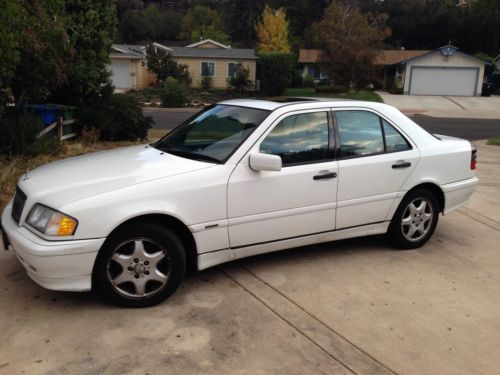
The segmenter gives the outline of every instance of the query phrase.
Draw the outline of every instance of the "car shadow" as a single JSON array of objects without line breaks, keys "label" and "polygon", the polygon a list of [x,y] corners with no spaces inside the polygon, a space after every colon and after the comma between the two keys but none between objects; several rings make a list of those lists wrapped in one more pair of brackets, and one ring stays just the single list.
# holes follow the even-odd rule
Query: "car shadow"
[{"label": "car shadow", "polygon": [[[349,256],[354,253],[359,254],[374,252],[386,252],[393,251],[394,247],[381,235],[372,236],[349,239],[288,249],[270,253],[258,255],[222,264],[203,271],[188,271],[181,287],[166,303],[177,305],[183,303],[183,295],[200,286],[209,280],[212,282],[214,275],[224,273],[227,267],[238,266],[257,266],[271,263],[275,265],[289,264],[300,258],[334,258]],[[30,299],[29,308],[36,309],[50,309],[54,308],[71,309],[88,309],[111,310],[123,308],[115,305],[95,291],[83,292],[62,292],[46,290],[33,282],[25,273],[21,268],[10,273],[6,276],[7,287],[4,283],[4,292],[8,294],[11,286],[17,294],[23,296],[21,302],[25,303]]]}]

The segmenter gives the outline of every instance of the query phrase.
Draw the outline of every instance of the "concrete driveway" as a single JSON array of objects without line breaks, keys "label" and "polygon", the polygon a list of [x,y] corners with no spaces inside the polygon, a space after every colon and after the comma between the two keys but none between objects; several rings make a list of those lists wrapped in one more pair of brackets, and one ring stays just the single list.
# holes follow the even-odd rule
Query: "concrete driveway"
[{"label": "concrete driveway", "polygon": [[380,95],[385,103],[396,107],[406,113],[413,114],[421,113],[430,116],[436,117],[459,118],[500,119],[500,96],[482,97],[439,96],[401,95],[393,95],[386,92],[378,91],[377,93]]},{"label": "concrete driveway", "polygon": [[170,300],[153,308],[134,310],[114,307],[90,294],[58,293],[43,290],[28,279],[11,253],[0,254],[0,374],[87,374],[110,373],[155,374],[159,373],[298,374],[318,373],[329,374],[497,374],[500,341],[500,148],[479,142],[479,170],[481,185],[468,206],[441,219],[436,234],[423,249],[412,251],[395,251],[380,237],[351,240],[291,250],[257,257],[189,275],[181,288]]}]

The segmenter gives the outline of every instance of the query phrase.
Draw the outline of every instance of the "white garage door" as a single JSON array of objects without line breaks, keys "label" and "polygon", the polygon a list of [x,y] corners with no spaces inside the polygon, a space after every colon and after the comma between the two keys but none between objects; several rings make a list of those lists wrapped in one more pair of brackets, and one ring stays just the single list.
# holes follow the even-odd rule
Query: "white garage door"
[{"label": "white garage door", "polygon": [[131,88],[130,64],[129,60],[115,60],[110,63],[111,77],[112,81],[115,88]]},{"label": "white garage door", "polygon": [[463,96],[475,96],[476,88],[478,77],[478,68],[432,67],[419,67],[413,66],[411,72],[409,95],[440,95]]}]

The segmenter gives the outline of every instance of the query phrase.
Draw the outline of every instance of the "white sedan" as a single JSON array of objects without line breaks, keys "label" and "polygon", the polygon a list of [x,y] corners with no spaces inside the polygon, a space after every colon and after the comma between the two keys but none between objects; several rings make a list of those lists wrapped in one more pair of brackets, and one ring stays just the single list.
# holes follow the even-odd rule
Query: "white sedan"
[{"label": "white sedan", "polygon": [[384,104],[352,101],[299,101],[284,103],[256,100],[230,100],[205,108],[156,143],[102,152],[55,162],[30,171],[20,179],[15,196],[2,213],[3,245],[12,250],[33,280],[47,289],[72,291],[99,290],[115,302],[128,306],[149,306],[163,301],[178,288],[188,266],[200,270],[235,259],[284,249],[347,238],[385,233],[399,249],[417,248],[427,242],[436,228],[439,213],[447,213],[465,204],[478,183],[475,173],[475,147],[465,140],[430,134],[394,108]]}]

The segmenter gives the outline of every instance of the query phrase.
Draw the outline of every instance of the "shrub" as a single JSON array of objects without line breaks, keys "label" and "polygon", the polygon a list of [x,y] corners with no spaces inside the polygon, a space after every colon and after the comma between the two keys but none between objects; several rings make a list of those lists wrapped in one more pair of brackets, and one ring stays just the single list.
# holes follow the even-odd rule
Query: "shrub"
[{"label": "shrub", "polygon": [[299,87],[303,87],[303,82],[302,71],[299,69],[293,69],[291,73],[290,83],[290,87],[295,88]]},{"label": "shrub", "polygon": [[34,156],[42,154],[54,154],[58,152],[60,147],[59,142],[54,138],[49,136],[37,137],[42,129],[43,131],[43,124],[39,117],[30,113],[19,113],[16,119],[16,114],[13,109],[5,111],[4,115],[0,120],[0,152],[6,154],[17,155],[22,154],[30,156]]},{"label": "shrub", "polygon": [[240,63],[235,65],[234,71],[234,75],[228,79],[228,83],[237,91],[241,94],[245,88],[252,84],[249,78],[249,69]]},{"label": "shrub", "polygon": [[293,60],[292,55],[287,53],[261,53],[258,61],[261,80],[261,85],[263,92],[267,95],[274,96],[281,95],[288,86],[289,86]]},{"label": "shrub", "polygon": [[80,139],[83,145],[87,146],[91,146],[98,142],[100,138],[101,132],[102,131],[98,128],[92,127],[90,128],[87,127],[83,128],[80,135]]},{"label": "shrub", "polygon": [[313,76],[309,75],[308,75],[304,78],[303,83],[303,87],[311,88],[315,86],[315,81]]},{"label": "shrub", "polygon": [[211,88],[213,83],[213,78],[210,76],[205,76],[200,79],[200,84],[202,88],[202,89],[207,90]]},{"label": "shrub", "polygon": [[100,129],[100,138],[103,140],[131,140],[145,139],[147,135],[147,131],[151,128],[153,121],[151,117],[144,117],[142,109],[136,97],[123,94],[113,94],[113,88],[110,86],[105,86],[102,90],[101,95],[95,97],[83,104],[79,113],[79,125],[81,129],[88,128],[92,128]]},{"label": "shrub", "polygon": [[188,98],[186,92],[185,87],[179,83],[176,79],[172,77],[168,77],[164,83],[161,92],[161,100],[164,107],[172,108],[181,107],[185,106],[188,102]]},{"label": "shrub", "polygon": [[335,94],[346,93],[349,91],[347,87],[340,85],[322,85],[316,87],[315,90],[318,93],[331,93]]}]

